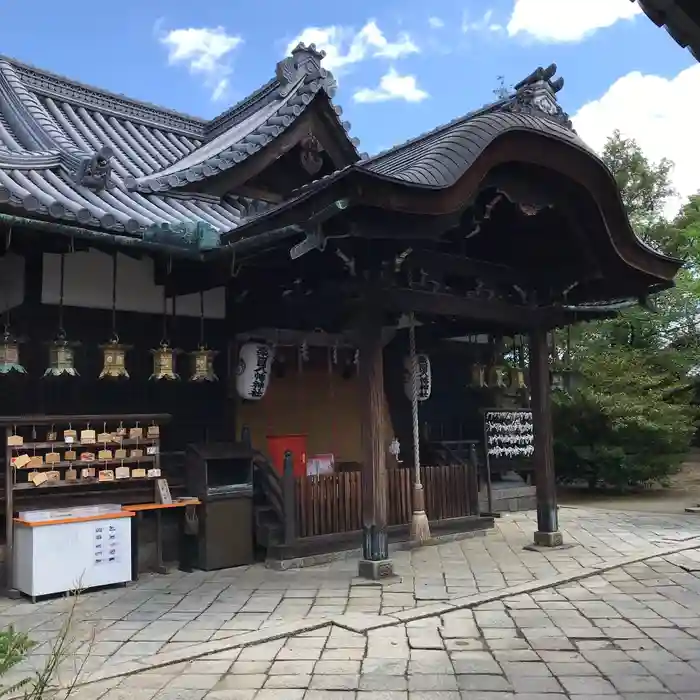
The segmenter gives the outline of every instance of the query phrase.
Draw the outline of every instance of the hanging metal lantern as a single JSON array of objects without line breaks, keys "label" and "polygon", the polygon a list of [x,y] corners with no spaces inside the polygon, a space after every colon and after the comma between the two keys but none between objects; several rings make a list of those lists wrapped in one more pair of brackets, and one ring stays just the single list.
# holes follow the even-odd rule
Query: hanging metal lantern
[{"label": "hanging metal lantern", "polygon": [[482,364],[476,363],[470,367],[471,383],[471,387],[480,389],[488,387],[488,384],[486,374],[486,366]]},{"label": "hanging metal lantern", "polygon": [[510,379],[510,388],[516,391],[527,390],[527,383],[525,378],[525,374],[524,370],[520,367],[513,367],[509,369]]},{"label": "hanging metal lantern", "polygon": [[[555,359],[553,368],[550,372],[550,384],[552,390],[570,393],[580,385],[582,378],[582,374],[572,367],[571,356],[571,326],[567,326],[566,333],[566,342],[563,363]],[[557,358],[554,335],[554,331],[552,334],[553,356]]]},{"label": "hanging metal lantern", "polygon": [[582,377],[578,371],[570,367],[564,366],[553,368],[550,373],[550,386],[553,391],[563,391],[569,393],[576,389],[580,384]]},{"label": "hanging metal lantern", "polygon": [[99,346],[103,354],[103,367],[98,379],[129,379],[130,376],[126,368],[125,359],[126,353],[133,346],[120,344],[118,336],[114,335],[108,344]]},{"label": "hanging metal lantern", "polygon": [[496,389],[507,389],[509,385],[509,374],[508,369],[502,366],[491,366],[488,371],[488,379],[487,381],[489,388]]},{"label": "hanging metal lantern", "polygon": [[19,349],[20,340],[13,336],[8,327],[6,326],[3,333],[0,337],[0,374],[8,374],[13,373],[26,374],[26,370],[20,362]]},{"label": "hanging metal lantern", "polygon": [[163,340],[158,348],[152,349],[150,351],[153,356],[153,371],[149,379],[157,381],[162,380],[176,381],[181,378],[175,371],[175,358],[182,351],[172,348],[167,340]]},{"label": "hanging metal lantern", "polygon": [[[195,382],[214,382],[218,381],[218,377],[215,372],[213,363],[218,351],[209,350],[206,345],[204,322],[205,324],[204,292],[200,290],[200,340],[198,349],[189,353],[192,364],[192,373],[189,380]],[[173,316],[175,313],[175,298],[173,298]]]},{"label": "hanging metal lantern", "polygon": [[44,377],[58,377],[63,376],[78,377],[79,373],[75,367],[75,357],[74,348],[80,344],[67,342],[64,331],[59,331],[58,335],[49,345],[49,365],[44,373]]},{"label": "hanging metal lantern", "polygon": [[44,378],[66,376],[78,378],[79,374],[75,367],[75,357],[73,348],[79,343],[68,343],[63,325],[64,315],[64,308],[65,253],[60,254],[60,286],[58,312],[58,331],[53,341],[49,343],[49,364],[44,373]]},{"label": "hanging metal lantern", "polygon": [[199,349],[189,353],[192,361],[192,374],[189,381],[198,382],[214,382],[218,381],[218,376],[216,375],[213,362],[219,351],[209,350],[208,348],[200,346]]},{"label": "hanging metal lantern", "polygon": [[116,302],[117,286],[118,258],[115,250],[112,259],[112,335],[109,343],[99,346],[103,354],[103,367],[98,379],[121,379],[128,380],[130,377],[126,367],[125,359],[126,353],[133,346],[121,344],[116,331]]}]

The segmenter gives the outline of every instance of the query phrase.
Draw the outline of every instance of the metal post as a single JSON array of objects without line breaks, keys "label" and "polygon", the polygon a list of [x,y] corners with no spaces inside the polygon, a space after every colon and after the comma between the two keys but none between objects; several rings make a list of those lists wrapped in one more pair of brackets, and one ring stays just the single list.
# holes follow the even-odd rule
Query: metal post
[{"label": "metal post", "polygon": [[12,429],[8,426],[5,430],[6,457],[5,464],[5,510],[6,532],[5,564],[6,584],[6,593],[9,598],[19,598],[19,593],[14,587],[14,554],[13,550],[14,536],[14,510],[13,495],[14,477],[12,461],[12,450],[8,445],[8,441],[12,433]]},{"label": "metal post", "polygon": [[296,480],[293,469],[293,456],[291,451],[286,450],[284,454],[282,487],[283,491],[284,525],[284,544],[291,545],[296,539]]},{"label": "metal post", "polygon": [[489,455],[488,434],[486,423],[486,414],[484,414],[484,444],[485,466],[485,471],[487,495],[487,508],[488,510],[487,515],[494,515],[493,504],[493,498],[490,459]]}]

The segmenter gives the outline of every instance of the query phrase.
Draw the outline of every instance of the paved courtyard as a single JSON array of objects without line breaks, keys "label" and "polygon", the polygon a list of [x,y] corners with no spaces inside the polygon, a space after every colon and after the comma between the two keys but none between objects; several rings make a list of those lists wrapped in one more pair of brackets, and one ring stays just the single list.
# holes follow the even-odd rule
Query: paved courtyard
[{"label": "paved courtyard", "polygon": [[[700,520],[695,516],[663,516],[578,509],[561,509],[562,528],[571,548],[546,551],[526,551],[534,529],[533,514],[518,514],[498,520],[496,530],[485,536],[394,553],[397,581],[383,585],[369,585],[355,578],[357,559],[350,558],[303,570],[276,572],[259,565],[225,571],[143,577],[135,586],[83,594],[71,628],[77,652],[61,671],[64,682],[82,662],[84,681],[135,672],[79,688],[76,699],[197,700],[203,698],[311,700],[462,700],[533,700],[543,694],[584,700],[588,697],[700,698],[700,572],[700,554],[695,548],[667,557],[669,551],[700,544]],[[41,665],[66,615],[66,599],[37,603],[4,600],[0,602],[0,625],[16,624],[39,643],[27,665]],[[623,556],[649,559],[596,573],[621,561]]]},{"label": "paved courtyard", "polygon": [[327,627],[241,649],[231,649],[185,663],[172,665],[78,689],[75,700],[282,700],[538,700],[635,700],[700,700],[700,576],[686,569],[700,568],[696,552],[691,556],[657,558],[571,583],[467,609],[374,630],[362,634],[335,627]]}]

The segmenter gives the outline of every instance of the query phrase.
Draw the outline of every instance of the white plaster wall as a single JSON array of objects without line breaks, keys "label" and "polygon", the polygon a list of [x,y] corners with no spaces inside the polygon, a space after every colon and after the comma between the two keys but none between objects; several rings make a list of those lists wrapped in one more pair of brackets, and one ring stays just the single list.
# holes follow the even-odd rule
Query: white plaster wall
[{"label": "white plaster wall", "polygon": [[24,300],[25,262],[23,256],[9,252],[0,258],[0,313],[20,305]]},{"label": "white plaster wall", "polygon": [[[95,250],[66,254],[64,282],[64,305],[86,308],[112,309],[112,256]],[[161,314],[163,308],[162,287],[157,287],[153,280],[154,267],[151,258],[136,259],[118,254],[116,306],[118,310],[146,313]],[[43,253],[42,303],[56,305],[60,300],[60,255]],[[209,290],[204,295],[204,310],[206,318],[221,319],[225,318],[225,290],[221,287]],[[177,297],[176,306],[177,316],[200,317],[200,298],[199,293]],[[172,302],[168,300],[168,311],[172,310]]]}]

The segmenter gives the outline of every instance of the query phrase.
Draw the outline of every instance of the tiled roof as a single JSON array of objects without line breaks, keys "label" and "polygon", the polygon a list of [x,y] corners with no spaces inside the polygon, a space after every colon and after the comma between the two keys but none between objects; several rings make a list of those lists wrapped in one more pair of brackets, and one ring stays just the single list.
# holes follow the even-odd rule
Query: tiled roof
[{"label": "tiled roof", "polygon": [[231,196],[224,197],[179,191],[177,187],[235,166],[271,142],[300,116],[318,93],[331,98],[336,86],[332,75],[319,66],[323,54],[300,45],[292,56],[279,63],[276,78],[215,119],[207,121],[95,89],[0,56],[0,206],[10,206],[29,214],[112,232],[137,235],[156,224],[175,224],[202,221],[221,231],[230,231],[265,205],[247,198]]},{"label": "tiled roof", "polygon": [[516,86],[513,94],[460,117],[435,129],[372,157],[364,159],[298,189],[291,199],[275,207],[271,207],[248,220],[240,231],[241,235],[253,235],[264,228],[281,213],[292,208],[318,191],[353,173],[401,182],[411,186],[433,189],[444,189],[453,185],[474,163],[477,158],[494,140],[507,132],[522,131],[534,132],[563,142],[597,156],[576,134],[567,115],[557,102],[556,93],[563,87],[563,79],[554,79],[556,65],[544,69],[540,68]]}]

